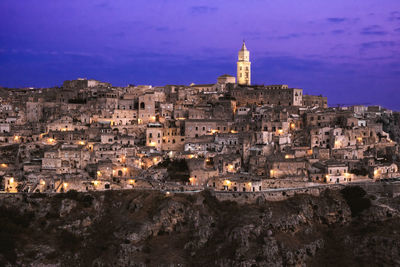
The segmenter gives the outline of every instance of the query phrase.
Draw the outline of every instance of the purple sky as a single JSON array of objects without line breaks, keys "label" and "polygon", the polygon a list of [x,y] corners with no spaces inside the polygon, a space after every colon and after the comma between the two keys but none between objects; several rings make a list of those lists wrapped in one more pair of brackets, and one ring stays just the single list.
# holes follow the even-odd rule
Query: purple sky
[{"label": "purple sky", "polygon": [[34,86],[39,87],[61,85],[63,80],[85,77],[108,81],[115,85],[140,84],[162,85],[167,84],[214,83],[219,75],[226,73],[236,75],[236,60],[243,38],[251,52],[252,70],[252,83],[263,84],[287,84],[292,87],[304,88],[305,93],[327,95],[329,104],[380,104],[400,111],[400,9],[399,0],[340,0],[331,1],[311,0],[302,1],[296,0],[225,0],[194,1],[188,0],[110,0],[106,1],[82,0],[0,0],[0,85],[8,87]]}]

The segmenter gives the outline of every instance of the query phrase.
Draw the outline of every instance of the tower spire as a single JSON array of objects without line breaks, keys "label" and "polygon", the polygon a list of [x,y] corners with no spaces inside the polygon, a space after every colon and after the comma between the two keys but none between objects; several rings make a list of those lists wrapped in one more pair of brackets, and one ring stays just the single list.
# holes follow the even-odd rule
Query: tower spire
[{"label": "tower spire", "polygon": [[244,51],[248,50],[247,49],[246,44],[245,46],[245,41],[243,38],[243,42],[241,50]]}]

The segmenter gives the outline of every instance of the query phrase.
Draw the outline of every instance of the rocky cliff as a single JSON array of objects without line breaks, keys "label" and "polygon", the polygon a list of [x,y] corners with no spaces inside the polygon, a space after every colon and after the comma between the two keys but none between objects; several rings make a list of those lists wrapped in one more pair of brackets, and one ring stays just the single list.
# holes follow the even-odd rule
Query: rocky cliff
[{"label": "rocky cliff", "polygon": [[250,205],[240,205],[234,202],[218,202],[208,191],[192,195],[184,194],[166,195],[160,192],[148,191],[116,191],[85,193],[72,192],[48,196],[39,194],[29,195],[0,195],[0,265],[19,266],[199,266],[338,266],[369,266],[400,265],[400,199],[369,195],[359,188],[347,188],[341,191],[327,190],[318,197],[307,195],[298,195],[281,202],[260,201]]}]

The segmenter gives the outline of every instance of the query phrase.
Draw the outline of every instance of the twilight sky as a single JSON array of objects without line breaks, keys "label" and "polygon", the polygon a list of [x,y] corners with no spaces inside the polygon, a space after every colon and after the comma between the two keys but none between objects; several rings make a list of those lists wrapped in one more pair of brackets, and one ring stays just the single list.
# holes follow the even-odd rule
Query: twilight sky
[{"label": "twilight sky", "polygon": [[236,76],[236,55],[244,38],[251,53],[253,84],[287,84],[291,87],[303,88],[305,93],[328,95],[328,104],[380,104],[400,111],[400,0],[337,0],[333,1],[307,0],[137,0],[0,0],[0,86],[11,87],[41,87],[61,85],[63,80],[87,77],[110,82],[115,85],[140,84],[164,85],[169,84],[213,83],[219,75],[227,73]]}]

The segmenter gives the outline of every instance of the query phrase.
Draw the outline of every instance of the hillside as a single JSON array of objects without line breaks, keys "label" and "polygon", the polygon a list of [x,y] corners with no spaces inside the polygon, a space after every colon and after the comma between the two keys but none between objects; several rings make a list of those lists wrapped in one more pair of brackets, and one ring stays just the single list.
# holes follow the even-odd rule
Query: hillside
[{"label": "hillside", "polygon": [[49,196],[41,195],[0,195],[0,265],[19,266],[139,266],[153,266],[179,264],[194,266],[289,266],[297,265],[318,266],[392,266],[400,264],[400,223],[399,218],[400,198],[389,199],[368,195],[360,188],[348,188],[343,191],[324,191],[320,197],[299,195],[282,202],[269,202],[261,201],[257,204],[242,206],[232,202],[218,202],[208,191],[193,195],[181,194],[168,196],[160,192],[148,191],[115,191],[84,193],[71,192]]}]

